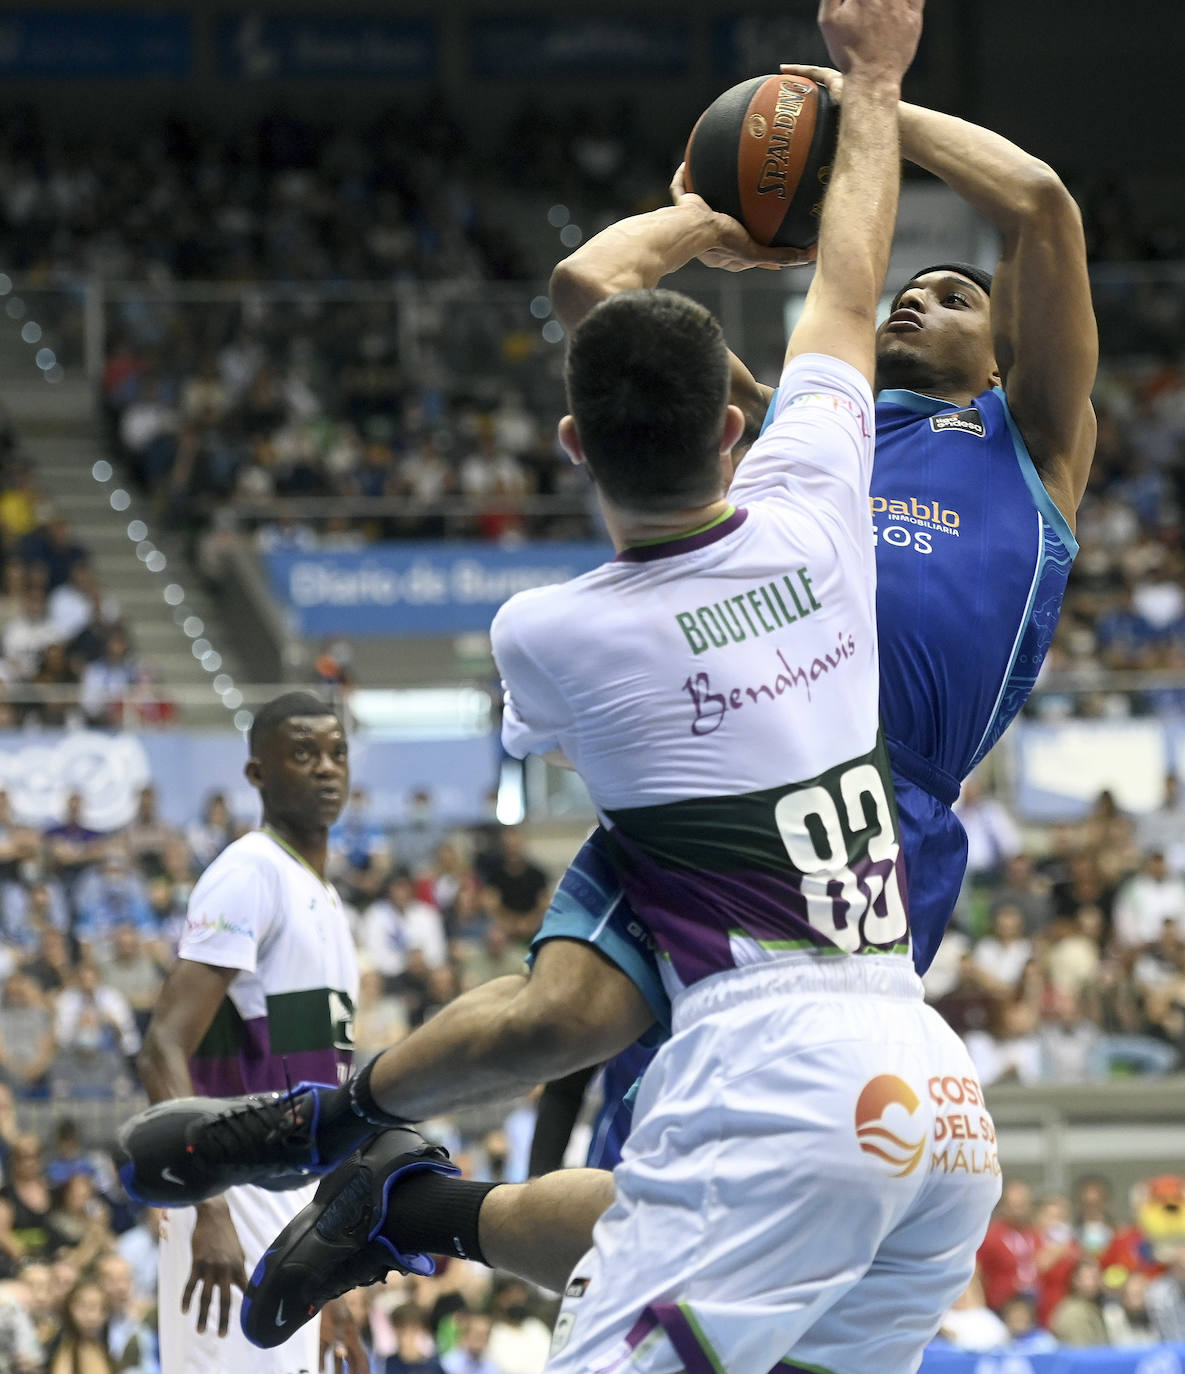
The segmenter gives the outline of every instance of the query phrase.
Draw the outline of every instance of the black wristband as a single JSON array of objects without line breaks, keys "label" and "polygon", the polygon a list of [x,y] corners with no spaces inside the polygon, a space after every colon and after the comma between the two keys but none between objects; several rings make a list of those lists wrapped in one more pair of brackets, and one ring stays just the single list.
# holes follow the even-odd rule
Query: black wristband
[{"label": "black wristband", "polygon": [[369,1061],[349,1082],[350,1108],[359,1117],[376,1128],[387,1128],[407,1126],[411,1124],[407,1119],[391,1115],[382,1109],[375,1101],[370,1085],[371,1072],[381,1056],[381,1052]]}]

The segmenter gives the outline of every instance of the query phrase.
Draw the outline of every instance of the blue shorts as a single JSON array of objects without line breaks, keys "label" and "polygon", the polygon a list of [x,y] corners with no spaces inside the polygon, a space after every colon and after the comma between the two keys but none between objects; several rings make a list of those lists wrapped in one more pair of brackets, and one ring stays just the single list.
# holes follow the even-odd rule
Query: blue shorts
[{"label": "blue shorts", "polygon": [[[658,1026],[641,1044],[655,1046],[670,1030],[671,1005],[659,975],[654,943],[625,898],[610,859],[604,831],[597,829],[587,840],[564,875],[532,946],[532,953],[547,940],[560,938],[591,944],[635,983],[654,1013]],[[952,915],[962,884],[967,858],[966,831],[947,803],[893,769],[893,773],[906,874],[915,968],[922,974],[930,966]],[[605,1100],[594,1128],[589,1167],[612,1168],[620,1159],[620,1146],[628,1134],[632,1097],[622,1091],[623,1075],[641,1074],[651,1055],[641,1060],[641,1068],[635,1068],[637,1047],[631,1047],[605,1068]]]}]

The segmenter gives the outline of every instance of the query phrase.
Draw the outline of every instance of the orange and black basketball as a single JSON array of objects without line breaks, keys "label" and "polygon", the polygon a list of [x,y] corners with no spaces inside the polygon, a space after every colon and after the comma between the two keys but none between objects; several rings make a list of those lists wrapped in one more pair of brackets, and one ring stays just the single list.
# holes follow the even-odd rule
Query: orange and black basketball
[{"label": "orange and black basketball", "polygon": [[835,152],[839,110],[825,89],[803,75],[777,75],[751,78],[726,91],[705,110],[693,129],[685,152],[685,184],[713,208],[740,220],[756,241],[767,246],[807,248],[817,240],[823,197]]}]

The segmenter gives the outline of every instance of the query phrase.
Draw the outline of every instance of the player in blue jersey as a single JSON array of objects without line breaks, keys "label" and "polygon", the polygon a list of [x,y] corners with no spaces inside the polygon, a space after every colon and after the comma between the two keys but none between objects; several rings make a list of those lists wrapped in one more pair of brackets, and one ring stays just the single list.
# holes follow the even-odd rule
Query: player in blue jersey
[{"label": "player in blue jersey", "polygon": [[[916,412],[934,438],[982,439],[975,416],[958,417],[1002,375],[1013,421],[1033,461],[1033,475],[1014,443],[1009,456],[1030,497],[1032,523],[1056,524],[1043,491],[1070,527],[1094,446],[1088,402],[1095,346],[1080,227],[1074,205],[1051,172],[1003,140],[955,120],[904,106],[900,125],[906,154],[937,173],[999,225],[1005,250],[990,295],[965,271],[928,274],[903,292],[881,341],[895,388],[940,398],[933,415]],[[600,1059],[650,1023],[654,1014],[616,965],[641,968],[627,924],[627,943],[618,951],[573,932],[557,932],[543,945],[534,975],[520,986],[490,985],[381,1058],[356,1095],[358,1138],[387,1111],[409,1119],[429,1115],[458,1096],[485,1097]],[[588,1225],[607,1200],[606,1183],[593,1172],[568,1173],[562,1179],[498,1189],[416,1173],[391,1192],[402,1222],[393,1228],[405,1248],[479,1256],[553,1284],[587,1243]],[[615,227],[567,262],[557,280],[557,305],[567,275],[570,307],[653,281],[708,249],[748,263],[762,255],[738,230],[692,201]],[[900,585],[905,596],[939,588],[928,569],[946,551],[976,549],[982,561],[996,548],[983,533],[983,492],[964,491],[956,504],[909,481],[905,488],[880,490],[878,573],[887,591],[889,555],[917,560]],[[991,711],[964,733],[973,739],[972,760],[1017,704],[1008,702],[1008,681],[1033,653],[1011,643],[997,667]],[[939,773],[958,780],[966,755],[931,753],[916,747],[920,808],[945,806]],[[768,400],[738,368],[735,396],[758,424]],[[332,1153],[324,1127],[305,1120],[288,1142],[308,1157],[310,1136]],[[946,588],[964,597],[961,626],[977,612],[978,587],[953,574]],[[906,623],[881,596],[878,606],[883,654],[894,625]],[[887,714],[886,731],[899,745],[911,743],[911,704],[902,701],[902,740]],[[1024,641],[1027,600],[1017,611],[1014,640]],[[1029,586],[1040,585],[1038,564],[1030,557]],[[893,752],[895,780],[910,784]],[[1011,535],[1016,508],[997,533]],[[993,567],[973,563],[972,578]],[[931,681],[943,684],[937,658]],[[922,697],[914,715],[932,710]],[[558,897],[573,895],[566,881]]]},{"label": "player in blue jersey", "polygon": [[[876,530],[882,717],[892,765],[909,880],[913,954],[919,972],[929,967],[954,908],[966,866],[966,834],[951,808],[963,780],[988,752],[1026,701],[1053,636],[1076,544],[1072,526],[1093,457],[1095,426],[1089,396],[1097,360],[1097,341],[1077,209],[1053,172],[998,136],[948,116],[903,104],[901,126],[904,155],[942,178],[1000,229],[1005,248],[994,276],[970,264],[942,264],[920,272],[898,292],[878,336],[876,436],[871,502]],[[665,1003],[645,932],[607,881],[608,859],[596,835],[572,863],[535,944],[588,937],[633,979],[660,1017]],[[637,219],[612,227],[558,266],[551,286],[559,314],[569,329],[603,296],[651,282],[663,267],[667,246],[654,228],[644,242]],[[620,1107],[639,1060],[633,1051],[607,1066],[589,1164],[611,1168],[628,1127],[629,1107]],[[573,1082],[559,1095],[544,1095],[532,1171],[557,1168],[574,1114]],[[757,432],[772,396],[734,358],[733,397]],[[823,83],[842,100],[842,76],[827,68],[787,66]],[[605,901],[582,910],[590,872],[611,888]],[[704,261],[733,269],[751,265],[749,257],[714,249]],[[672,187],[677,203],[684,196],[680,174]]]}]

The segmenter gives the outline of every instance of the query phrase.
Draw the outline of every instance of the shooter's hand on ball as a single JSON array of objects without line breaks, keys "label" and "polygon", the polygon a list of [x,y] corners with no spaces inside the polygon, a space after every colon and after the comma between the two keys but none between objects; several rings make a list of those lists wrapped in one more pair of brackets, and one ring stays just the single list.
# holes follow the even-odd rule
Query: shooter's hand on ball
[{"label": "shooter's hand on ball", "polygon": [[774,270],[813,262],[816,255],[816,245],[806,249],[766,247],[751,237],[740,222],[725,214],[713,211],[701,197],[685,189],[684,166],[681,162],[672,179],[670,189],[673,203],[682,206],[694,206],[712,221],[717,235],[717,245],[698,255],[698,260],[706,266],[737,272],[756,267]]}]

